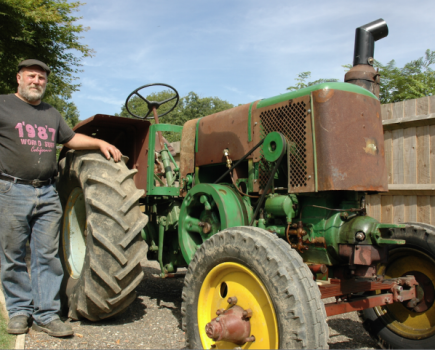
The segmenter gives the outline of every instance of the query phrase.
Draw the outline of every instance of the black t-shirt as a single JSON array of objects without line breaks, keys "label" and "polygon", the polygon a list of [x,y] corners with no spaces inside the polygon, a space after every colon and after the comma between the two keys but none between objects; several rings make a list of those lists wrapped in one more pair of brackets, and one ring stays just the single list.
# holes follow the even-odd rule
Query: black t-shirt
[{"label": "black t-shirt", "polygon": [[56,154],[56,143],[66,143],[72,139],[75,134],[70,128],[57,110],[49,104],[42,102],[37,106],[30,105],[13,94],[0,95],[0,171],[6,174],[28,180],[38,179],[43,181],[57,175]]}]

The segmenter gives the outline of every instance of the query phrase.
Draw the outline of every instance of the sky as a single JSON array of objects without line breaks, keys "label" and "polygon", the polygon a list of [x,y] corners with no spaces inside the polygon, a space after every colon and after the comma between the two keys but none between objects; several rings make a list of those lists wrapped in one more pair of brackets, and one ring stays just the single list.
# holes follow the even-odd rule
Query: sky
[{"label": "sky", "polygon": [[300,72],[311,71],[311,81],[321,78],[335,78],[342,82],[345,72],[342,65],[352,63],[356,28],[383,17],[389,28],[389,35],[375,43],[375,59],[384,64],[394,59],[399,67],[412,60],[422,57],[427,49],[435,50],[435,0],[348,1],[232,0],[87,0],[86,4],[80,7],[77,15],[83,17],[77,22],[89,28],[80,41],[95,51],[94,57],[82,59],[83,72],[79,73],[80,91],[74,93],[72,99],[79,111],[81,121],[98,113],[112,115],[120,112],[127,96],[135,89],[145,84],[164,83],[173,86],[182,97],[193,91],[201,97],[218,97],[235,105],[242,104],[284,93],[287,87],[297,84],[295,79]]}]

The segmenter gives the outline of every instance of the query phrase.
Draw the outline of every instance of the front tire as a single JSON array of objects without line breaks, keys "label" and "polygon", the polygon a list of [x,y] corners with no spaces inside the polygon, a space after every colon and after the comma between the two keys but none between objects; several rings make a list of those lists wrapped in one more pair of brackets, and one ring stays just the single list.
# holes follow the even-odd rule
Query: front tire
[{"label": "front tire", "polygon": [[255,341],[245,343],[241,348],[258,349],[291,349],[296,348],[323,349],[328,348],[328,331],[324,306],[320,298],[320,293],[311,273],[297,252],[291,249],[287,243],[267,231],[252,227],[233,227],[217,233],[203,243],[196,252],[188,268],[182,295],[182,324],[186,334],[187,347],[194,349],[206,348],[235,348],[240,345],[223,341],[214,341],[206,336],[205,327],[216,315],[217,308],[228,309],[227,297],[237,296],[237,304],[246,310],[250,308],[253,312],[251,319],[251,334],[255,336]]},{"label": "front tire", "polygon": [[107,159],[98,151],[70,151],[60,163],[60,177],[57,187],[64,211],[59,251],[64,271],[64,278],[61,290],[62,299],[68,308],[68,316],[76,320],[83,317],[93,321],[111,317],[124,311],[136,297],[135,289],[144,276],[140,262],[146,255],[146,245],[139,234],[148,221],[148,217],[140,211],[138,200],[143,194],[143,190],[138,190],[134,185],[133,177],[137,170],[128,170],[125,156],[119,164]]},{"label": "front tire", "polygon": [[379,273],[384,273],[387,278],[399,277],[407,275],[414,275],[418,283],[417,289],[417,297],[421,299],[415,308],[410,308],[407,301],[365,310],[360,313],[365,328],[371,336],[382,348],[395,349],[434,349],[435,343],[435,231],[433,226],[419,223],[409,223],[405,229],[394,229],[392,238],[406,240],[406,244],[402,246],[394,246],[390,249],[388,263],[380,268]]}]

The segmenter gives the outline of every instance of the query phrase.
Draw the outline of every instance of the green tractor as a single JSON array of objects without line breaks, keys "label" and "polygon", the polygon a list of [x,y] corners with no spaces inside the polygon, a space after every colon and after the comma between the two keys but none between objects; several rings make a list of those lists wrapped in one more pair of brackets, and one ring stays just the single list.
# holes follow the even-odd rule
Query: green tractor
[{"label": "green tractor", "polygon": [[[188,122],[183,127],[160,123],[159,107],[166,103],[177,103],[179,96],[175,89],[173,97],[161,102],[149,101],[141,91],[149,85],[136,89],[127,99],[137,96],[147,102],[148,113],[134,120],[98,114],[76,125],[75,131],[103,139],[117,146],[125,156],[120,163],[107,160],[99,152],[62,150],[58,188],[64,210],[60,252],[65,272],[63,287],[64,304],[71,319],[85,318],[95,321],[115,316],[125,310],[136,297],[135,289],[144,276],[139,262],[145,257],[159,262],[163,278],[187,266],[182,298],[182,324],[189,348],[231,348],[258,349],[328,348],[327,316],[358,310],[368,331],[384,348],[433,348],[435,341],[435,232],[431,226],[383,224],[366,215],[365,195],[388,190],[379,99],[379,76],[373,67],[374,42],[388,35],[388,27],[382,19],[356,29],[354,66],[346,75],[344,83],[324,83],[244,105]],[[180,162],[175,161],[163,136],[165,132],[181,133]],[[322,299],[335,297],[335,301],[325,304]]]}]

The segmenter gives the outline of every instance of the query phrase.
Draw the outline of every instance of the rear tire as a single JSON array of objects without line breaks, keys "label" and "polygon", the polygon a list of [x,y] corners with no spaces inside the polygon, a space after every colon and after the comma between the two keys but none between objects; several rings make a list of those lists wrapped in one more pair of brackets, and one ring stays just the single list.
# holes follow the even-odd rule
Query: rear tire
[{"label": "rear tire", "polygon": [[303,262],[299,254],[284,241],[264,230],[252,227],[235,227],[226,229],[214,235],[203,243],[196,252],[188,268],[182,294],[182,325],[186,333],[187,347],[194,349],[205,348],[238,348],[237,344],[221,341],[213,341],[205,335],[205,325],[215,317],[217,308],[229,308],[226,298],[236,296],[238,300],[237,304],[244,309],[250,308],[254,311],[251,320],[251,334],[255,336],[255,342],[244,344],[241,348],[258,349],[291,349],[296,348],[327,349],[328,329],[324,305],[320,298],[320,293],[311,272]]},{"label": "rear tire", "polygon": [[387,278],[398,277],[405,275],[415,275],[418,284],[417,291],[418,297],[424,295],[423,302],[427,305],[420,305],[421,310],[416,311],[406,307],[407,302],[400,303],[364,310],[359,313],[363,321],[364,327],[375,341],[383,348],[392,349],[433,349],[435,345],[435,304],[434,300],[435,284],[435,227],[426,224],[416,223],[408,223],[406,229],[395,229],[392,238],[406,240],[406,244],[402,246],[392,246],[390,249],[388,263],[379,272],[384,272]]},{"label": "rear tire", "polygon": [[135,289],[144,276],[140,262],[146,255],[146,244],[142,239],[140,233],[149,220],[140,210],[138,201],[145,191],[136,189],[133,178],[137,170],[130,170],[125,166],[126,160],[125,156],[119,164],[107,159],[98,151],[70,151],[60,163],[60,176],[57,188],[64,210],[59,251],[64,271],[64,278],[61,291],[64,306],[67,305],[69,317],[76,320],[83,317],[89,320],[94,321],[111,317],[124,311],[136,298]]}]

